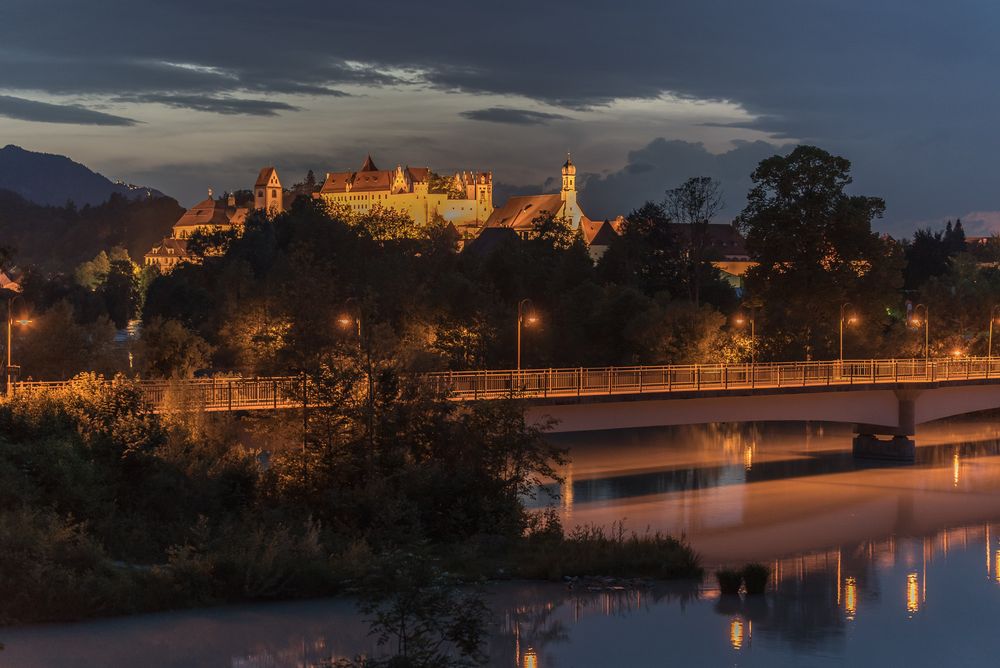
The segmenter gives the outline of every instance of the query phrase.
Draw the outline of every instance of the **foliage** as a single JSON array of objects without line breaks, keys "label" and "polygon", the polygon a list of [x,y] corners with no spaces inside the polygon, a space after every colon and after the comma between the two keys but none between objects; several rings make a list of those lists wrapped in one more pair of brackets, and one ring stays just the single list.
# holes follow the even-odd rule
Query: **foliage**
[{"label": "foliage", "polygon": [[723,207],[721,183],[709,177],[692,177],[680,186],[667,191],[664,203],[664,212],[676,223],[687,226],[687,237],[685,264],[687,272],[687,281],[690,299],[696,306],[700,304],[702,284],[706,273],[711,272],[711,267],[708,263],[710,250],[709,225]]},{"label": "foliage", "polygon": [[770,339],[767,351],[778,359],[808,359],[834,354],[841,304],[850,302],[872,334],[887,326],[886,309],[899,301],[895,294],[901,286],[902,253],[897,243],[871,232],[872,219],[881,216],[885,206],[880,198],[846,195],[845,188],[851,183],[850,162],[813,146],[799,146],[787,156],[775,156],[762,161],[752,176],[754,186],[736,224],[746,237],[749,254],[758,264],[746,273],[749,292],[765,306],[757,329]]},{"label": "foliage", "polygon": [[770,569],[767,565],[759,563],[751,563],[743,567],[742,574],[746,589],[747,595],[755,595],[764,594],[770,573]]},{"label": "foliage", "polygon": [[434,666],[455,667],[481,665],[487,661],[483,649],[488,611],[480,595],[476,591],[461,587],[456,579],[441,571],[431,559],[420,553],[393,551],[379,559],[361,585],[360,610],[368,616],[379,646],[391,648],[391,658],[385,660],[367,659],[362,662],[364,666]]},{"label": "foliage", "polygon": [[565,536],[561,527],[550,516],[535,525],[518,552],[513,574],[521,577],[557,579],[567,576],[604,576],[674,578],[701,578],[702,572],[697,555],[685,541],[657,532],[638,533],[626,530],[623,522],[616,522],[609,531],[597,525],[577,527]]},{"label": "foliage", "polygon": [[723,569],[715,572],[722,595],[734,595],[739,593],[743,578],[743,572],[738,570],[729,570]]},{"label": "foliage", "polygon": [[80,263],[91,260],[101,252],[116,247],[123,247],[131,257],[141,257],[155,243],[169,235],[171,227],[184,212],[175,200],[167,197],[155,197],[130,199],[114,193],[106,203],[95,206],[45,206],[32,203],[9,191],[0,191],[0,227],[3,231],[5,242],[13,247],[15,259],[19,266],[37,265],[44,270],[71,273]]},{"label": "foliage", "polygon": [[181,323],[175,320],[164,320],[157,318],[148,323],[143,327],[136,354],[139,366],[145,375],[160,378],[190,378],[196,370],[209,367],[212,348],[197,334],[189,330]]}]

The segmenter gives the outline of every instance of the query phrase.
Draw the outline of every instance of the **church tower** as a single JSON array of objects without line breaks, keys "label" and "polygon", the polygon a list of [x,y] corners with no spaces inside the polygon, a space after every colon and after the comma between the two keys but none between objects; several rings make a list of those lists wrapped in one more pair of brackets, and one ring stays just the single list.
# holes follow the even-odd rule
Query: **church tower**
[{"label": "church tower", "polygon": [[560,196],[564,204],[563,209],[563,214],[571,223],[574,229],[579,228],[582,214],[577,202],[576,179],[576,167],[572,162],[569,154],[567,154],[567,159],[562,168],[562,185]]},{"label": "church tower", "polygon": [[265,167],[260,172],[254,186],[254,209],[266,211],[268,215],[274,215],[283,211],[283,198],[282,187],[276,169],[272,167]]}]

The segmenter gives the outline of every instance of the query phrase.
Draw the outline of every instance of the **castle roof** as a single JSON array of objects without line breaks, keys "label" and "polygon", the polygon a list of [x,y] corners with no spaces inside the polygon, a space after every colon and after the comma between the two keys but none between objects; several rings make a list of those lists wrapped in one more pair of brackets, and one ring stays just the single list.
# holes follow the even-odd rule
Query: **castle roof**
[{"label": "castle roof", "polygon": [[178,220],[173,227],[178,228],[217,227],[225,227],[231,225],[240,225],[244,223],[248,212],[246,207],[231,208],[226,201],[210,197],[188,209]]},{"label": "castle roof", "polygon": [[[382,191],[391,190],[397,170],[375,170],[370,155],[359,172],[334,172],[328,173],[319,193],[363,192]],[[400,167],[406,177],[412,182],[429,182],[430,169],[426,167]]]},{"label": "castle roof", "polygon": [[516,196],[509,198],[505,204],[493,211],[486,223],[486,227],[505,227],[523,230],[534,228],[534,219],[546,212],[553,215],[558,216],[565,205],[559,193],[553,194],[522,196]]},{"label": "castle roof", "polygon": [[256,181],[254,187],[260,187],[267,186],[272,175],[277,172],[274,166],[262,168],[260,171]]}]

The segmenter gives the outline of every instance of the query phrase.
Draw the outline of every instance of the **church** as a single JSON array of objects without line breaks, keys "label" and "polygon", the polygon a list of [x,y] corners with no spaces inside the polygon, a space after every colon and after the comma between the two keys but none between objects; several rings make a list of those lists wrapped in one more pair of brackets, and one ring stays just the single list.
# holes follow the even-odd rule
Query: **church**
[{"label": "church", "polygon": [[558,218],[565,218],[575,230],[579,230],[590,251],[590,255],[595,261],[601,257],[614,237],[619,234],[622,220],[620,216],[613,221],[592,220],[583,212],[578,202],[576,184],[577,168],[569,155],[561,170],[561,189],[559,193],[519,196],[510,197],[504,205],[494,210],[491,216],[486,220],[485,228],[504,228],[512,230],[521,238],[528,238],[534,233],[535,221],[538,217],[548,214]]}]

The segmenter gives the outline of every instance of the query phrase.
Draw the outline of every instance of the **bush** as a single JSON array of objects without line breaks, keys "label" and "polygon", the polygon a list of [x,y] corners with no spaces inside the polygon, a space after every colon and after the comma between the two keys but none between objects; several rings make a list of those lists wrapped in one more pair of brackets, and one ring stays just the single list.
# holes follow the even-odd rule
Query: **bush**
[{"label": "bush", "polygon": [[522,577],[555,579],[565,576],[589,576],[648,577],[667,579],[702,576],[702,572],[697,555],[685,541],[657,532],[641,534],[627,533],[622,522],[616,522],[609,533],[599,526],[578,527],[564,537],[549,523],[544,524],[540,531],[522,543],[517,555],[513,559],[515,573]]},{"label": "bush", "polygon": [[742,582],[743,575],[741,571],[724,569],[716,571],[716,575],[722,595],[738,595]]},{"label": "bush", "polygon": [[742,572],[747,594],[752,595],[759,595],[765,592],[770,572],[768,566],[758,563],[752,563],[745,566]]}]

